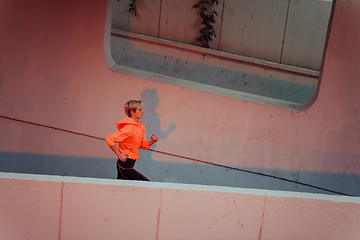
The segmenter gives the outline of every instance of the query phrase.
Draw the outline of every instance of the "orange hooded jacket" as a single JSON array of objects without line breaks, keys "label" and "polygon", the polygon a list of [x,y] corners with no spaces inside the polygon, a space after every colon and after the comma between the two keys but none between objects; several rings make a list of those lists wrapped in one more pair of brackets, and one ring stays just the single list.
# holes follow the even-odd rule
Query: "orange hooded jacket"
[{"label": "orange hooded jacket", "polygon": [[135,160],[139,158],[139,147],[146,149],[151,149],[146,139],[146,132],[145,125],[140,122],[135,122],[132,118],[128,117],[121,120],[116,123],[118,131],[107,136],[106,139],[108,146],[112,146],[115,145],[115,142],[119,143],[118,146],[119,152],[126,153],[130,156],[127,157]]}]

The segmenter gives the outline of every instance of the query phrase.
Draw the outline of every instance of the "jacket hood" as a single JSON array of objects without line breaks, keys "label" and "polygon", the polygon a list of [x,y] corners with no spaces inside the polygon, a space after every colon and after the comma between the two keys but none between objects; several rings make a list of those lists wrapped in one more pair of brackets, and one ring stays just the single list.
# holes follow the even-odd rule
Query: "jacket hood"
[{"label": "jacket hood", "polygon": [[118,130],[122,129],[125,126],[130,124],[135,125],[137,125],[135,121],[132,118],[128,117],[126,118],[125,118],[121,120],[120,120],[116,123],[117,127]]}]

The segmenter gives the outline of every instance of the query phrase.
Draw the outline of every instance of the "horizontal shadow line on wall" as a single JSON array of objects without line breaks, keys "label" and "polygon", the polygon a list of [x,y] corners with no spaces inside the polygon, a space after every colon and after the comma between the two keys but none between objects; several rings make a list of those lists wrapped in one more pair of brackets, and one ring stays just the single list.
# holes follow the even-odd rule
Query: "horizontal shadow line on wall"
[{"label": "horizontal shadow line on wall", "polygon": [[[324,188],[309,184],[296,181],[289,179],[267,174],[257,172],[243,169],[224,165],[214,163],[205,161],[184,156],[169,153],[157,150],[149,149],[149,151],[150,151],[171,156],[188,160],[198,162],[215,166],[232,170],[244,172],[256,175],[260,175],[260,176],[272,178],[289,182],[297,184],[332,193],[347,196],[354,196],[348,194]],[[23,123],[51,129],[69,133],[78,135],[91,138],[100,140],[105,141],[105,138],[98,137],[90,135],[69,130],[55,127],[37,123],[27,121],[0,115],[1,118]]]}]

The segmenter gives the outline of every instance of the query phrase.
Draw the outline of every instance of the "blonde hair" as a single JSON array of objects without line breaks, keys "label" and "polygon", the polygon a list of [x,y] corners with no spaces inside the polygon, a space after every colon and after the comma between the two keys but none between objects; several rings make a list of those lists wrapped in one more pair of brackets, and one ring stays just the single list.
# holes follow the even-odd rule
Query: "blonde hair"
[{"label": "blonde hair", "polygon": [[125,112],[128,117],[131,117],[131,111],[136,112],[137,107],[142,104],[140,100],[131,100],[127,102],[126,102],[124,106],[124,108]]}]

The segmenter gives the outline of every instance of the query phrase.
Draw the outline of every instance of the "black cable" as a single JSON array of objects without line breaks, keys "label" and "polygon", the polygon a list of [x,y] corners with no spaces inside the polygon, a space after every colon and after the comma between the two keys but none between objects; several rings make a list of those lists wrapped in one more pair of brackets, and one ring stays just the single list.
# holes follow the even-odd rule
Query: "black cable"
[{"label": "black cable", "polygon": [[272,175],[266,174],[248,170],[232,167],[231,167],[224,165],[214,163],[196,159],[191,158],[173,154],[160,151],[151,149],[148,150],[150,151],[157,152],[163,154],[186,159],[193,161],[199,162],[225,168],[238,171],[249,173],[266,177],[270,177],[275,179],[282,180],[294,183],[301,185],[318,189],[342,195],[348,196],[352,196],[354,195],[349,195],[344,193],[331,190],[319,187],[313,185],[300,182]]},{"label": "black cable", "polygon": [[33,125],[43,127],[48,128],[65,132],[74,134],[79,135],[96,139],[101,140],[105,140],[105,138],[102,138],[90,135],[77,132],[60,128],[50,126],[42,124],[35,123],[18,119],[13,118],[5,116],[0,115],[1,118],[5,118],[6,119],[15,121],[19,122]]},{"label": "black cable", "polygon": [[[243,169],[239,168],[231,167],[224,165],[214,163],[201,160],[183,156],[178,155],[165,152],[157,150],[149,149],[149,151],[156,152],[162,154],[185,159],[192,161],[198,162],[215,166],[229,169],[248,173],[276,179],[285,181],[317,189],[337,194],[347,196],[354,196],[348,194],[323,188],[312,185],[284,178],[262,173],[257,172]],[[102,138],[90,135],[77,132],[60,128],[50,126],[31,122],[0,115],[0,117],[6,119],[19,122],[33,125],[48,128],[65,132],[69,133],[83,136],[100,140],[105,140],[105,138]]]}]

